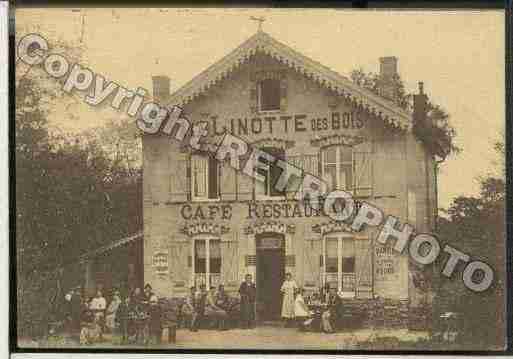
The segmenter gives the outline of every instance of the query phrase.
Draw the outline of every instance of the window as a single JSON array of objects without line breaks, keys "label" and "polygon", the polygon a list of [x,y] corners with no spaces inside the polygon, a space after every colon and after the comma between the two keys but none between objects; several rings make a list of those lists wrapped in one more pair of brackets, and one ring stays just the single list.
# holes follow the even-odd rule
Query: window
[{"label": "window", "polygon": [[350,192],[355,196],[369,197],[372,196],[372,185],[373,181],[372,162],[372,154],[369,147],[369,143],[365,143],[360,146],[353,147],[351,146],[338,145],[326,147],[321,150],[321,174],[322,178],[328,185],[328,190],[342,190]]},{"label": "window", "polygon": [[216,286],[220,284],[221,266],[221,244],[219,239],[213,238],[207,238],[203,239],[198,239],[194,240],[193,253],[194,251],[193,270],[193,283],[197,286],[204,283],[208,289],[211,286]]},{"label": "window", "polygon": [[355,242],[354,238],[346,235],[340,234],[323,237],[324,258],[323,265],[323,282],[328,284],[333,288],[337,288],[338,291],[350,296],[354,296],[355,292],[355,283],[356,279],[355,272]]},{"label": "window", "polygon": [[[282,191],[278,191],[275,186],[283,170],[283,169],[278,166],[275,161],[269,164],[269,170],[258,168],[258,173],[264,176],[265,180],[262,182],[258,180],[255,180],[255,186],[256,196],[260,198],[279,197],[285,196],[285,189]],[[283,149],[272,147],[266,147],[261,150],[271,155],[277,159],[285,160],[285,152]],[[260,161],[265,161],[265,159],[260,159]]]},{"label": "window", "polygon": [[191,159],[191,191],[193,200],[219,199],[219,166],[217,161],[213,157],[202,155],[193,155]]},{"label": "window", "polygon": [[322,150],[322,178],[328,185],[328,189],[331,191],[336,189],[339,190],[347,190],[349,191],[353,189],[353,175],[354,171],[352,147],[338,145],[340,146],[332,146]]},{"label": "window", "polygon": [[269,111],[280,110],[280,80],[278,79],[269,78],[263,80],[258,83],[258,87],[259,111]]}]

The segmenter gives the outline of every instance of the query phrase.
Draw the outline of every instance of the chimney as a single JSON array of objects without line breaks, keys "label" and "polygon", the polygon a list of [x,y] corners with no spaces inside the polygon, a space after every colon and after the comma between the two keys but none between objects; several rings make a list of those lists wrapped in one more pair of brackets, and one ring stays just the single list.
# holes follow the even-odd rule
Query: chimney
[{"label": "chimney", "polygon": [[162,76],[152,76],[153,88],[153,95],[154,99],[158,102],[165,102],[169,99],[170,93],[170,78],[166,76],[160,75]]},{"label": "chimney", "polygon": [[424,91],[424,83],[419,81],[418,86],[418,92],[420,93],[414,95],[413,100],[413,120],[415,125],[425,125],[427,118],[427,106],[428,98]]},{"label": "chimney", "polygon": [[382,57],[379,59],[380,63],[380,72],[379,76],[380,80],[379,91],[381,96],[393,101],[397,101],[397,90],[396,81],[398,74],[397,67],[398,61],[395,56],[389,56],[387,57]]}]

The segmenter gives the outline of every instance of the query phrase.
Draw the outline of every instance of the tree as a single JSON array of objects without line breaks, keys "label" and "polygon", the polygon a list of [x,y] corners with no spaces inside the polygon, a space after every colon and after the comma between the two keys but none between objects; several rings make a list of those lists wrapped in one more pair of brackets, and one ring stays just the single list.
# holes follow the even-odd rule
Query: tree
[{"label": "tree", "polygon": [[[456,135],[456,131],[450,124],[448,112],[440,106],[428,100],[427,107],[427,122],[422,124],[414,123],[413,130],[414,134],[425,144],[429,151],[444,160],[448,156],[459,152],[460,150],[454,143],[454,139]],[[355,84],[381,96],[380,90],[384,80],[377,74],[371,72],[367,73],[361,68],[353,70],[350,74],[350,78]],[[412,111],[413,107],[413,94],[406,91],[404,84],[399,75],[395,75],[391,80],[393,85],[396,89],[394,102],[400,107],[407,111]]]},{"label": "tree", "polygon": [[[437,312],[452,310],[462,314],[463,341],[467,349],[481,349],[485,347],[492,347],[497,348],[504,344],[505,330],[505,235],[505,181],[503,176],[491,174],[480,178],[480,191],[479,196],[462,196],[455,198],[449,208],[444,211],[446,216],[439,219],[439,236],[445,242],[471,255],[473,260],[477,259],[486,262],[494,269],[494,284],[486,291],[482,293],[475,293],[461,286],[461,267],[458,275],[451,279],[446,279],[442,277],[437,288]],[[499,143],[494,146],[499,153],[503,145]]]},{"label": "tree", "polygon": [[[61,134],[48,124],[49,113],[59,107],[72,111],[76,101],[62,93],[59,84],[36,69],[21,71],[16,80],[16,113],[15,117],[16,227],[17,301],[19,334],[25,334],[30,324],[42,320],[47,320],[53,309],[58,309],[58,299],[62,297],[62,281],[64,269],[68,264],[77,262],[82,254],[99,246],[136,232],[142,228],[142,198],[140,166],[120,162],[112,158],[102,141],[85,133],[77,134],[73,137]],[[62,115],[69,115],[65,110]]]}]

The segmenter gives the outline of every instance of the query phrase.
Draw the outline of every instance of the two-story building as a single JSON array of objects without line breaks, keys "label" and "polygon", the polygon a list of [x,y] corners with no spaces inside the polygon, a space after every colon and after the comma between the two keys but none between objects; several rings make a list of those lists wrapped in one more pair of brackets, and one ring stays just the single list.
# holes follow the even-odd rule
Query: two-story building
[{"label": "two-story building", "polygon": [[[328,283],[348,298],[386,298],[408,300],[416,289],[409,277],[411,265],[406,254],[400,255],[375,242],[376,228],[368,228],[356,233],[343,223],[338,223],[294,198],[294,191],[278,191],[273,187],[282,170],[271,163],[268,171],[259,171],[266,181],[260,182],[231,168],[227,161],[220,163],[209,153],[196,151],[166,135],[147,135],[143,135],[144,278],[160,296],[186,296],[190,286],[205,283],[208,287],[223,284],[228,291],[236,292],[245,275],[250,272],[256,280],[259,314],[270,318],[280,316],[280,289],[286,272],[290,272],[307,293]],[[253,147],[260,148],[326,181],[330,189],[341,189],[352,193],[355,199],[368,202],[416,227],[419,232],[432,231],[436,212],[436,188],[434,159],[412,132],[413,114],[395,104],[396,90],[393,79],[397,74],[397,59],[393,56],[380,58],[380,95],[355,85],[352,81],[281,43],[261,30],[171,95],[168,76],[154,76],[154,97],[166,104],[179,105],[189,121],[208,121],[209,140],[219,142],[226,131],[243,139]],[[428,98],[420,92],[416,106]]]}]

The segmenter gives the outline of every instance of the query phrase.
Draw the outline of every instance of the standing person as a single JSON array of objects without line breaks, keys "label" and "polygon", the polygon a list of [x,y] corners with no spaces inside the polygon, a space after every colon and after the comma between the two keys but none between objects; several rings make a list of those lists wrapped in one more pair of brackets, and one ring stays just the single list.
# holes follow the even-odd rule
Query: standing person
[{"label": "standing person", "polygon": [[115,327],[117,311],[121,302],[120,295],[119,291],[116,290],[113,295],[112,301],[110,303],[106,311],[106,319],[105,317],[106,327],[111,331],[113,331]]},{"label": "standing person", "polygon": [[198,325],[202,320],[204,316],[205,312],[206,300],[207,295],[206,288],[205,284],[200,284],[200,292],[196,293],[194,302],[195,306],[194,311],[195,314],[191,323],[191,328],[190,330],[194,332],[198,330]]},{"label": "standing person", "polygon": [[118,329],[121,336],[121,343],[126,344],[128,340],[128,327],[129,315],[130,297],[126,296],[119,305],[116,313],[115,320],[119,329]]},{"label": "standing person", "polygon": [[82,308],[83,302],[81,295],[81,287],[76,287],[71,298],[71,309],[72,335],[80,335],[81,327]]},{"label": "standing person", "polygon": [[72,288],[66,294],[64,298],[63,316],[65,325],[65,329],[66,331],[71,333],[72,329],[73,329],[72,324],[72,308],[71,301],[74,293]]},{"label": "standing person", "polygon": [[185,302],[182,307],[181,311],[182,317],[182,323],[185,323],[184,322],[188,324],[189,329],[192,329],[193,324],[196,319],[197,313],[196,315],[195,308],[196,296],[197,296],[196,292],[196,288],[197,287],[193,286],[190,288],[190,292],[189,294],[186,298]]},{"label": "standing person", "polygon": [[161,340],[162,329],[161,322],[161,309],[158,302],[158,298],[155,294],[151,294],[149,301],[149,332],[150,340],[152,344],[160,344]]},{"label": "standing person", "polygon": [[291,273],[287,273],[285,280],[281,288],[281,292],[283,295],[282,311],[281,315],[283,319],[284,317],[286,327],[290,327],[293,323],[294,317],[295,317],[294,310],[294,294],[298,287],[296,283],[292,278]]},{"label": "standing person", "polygon": [[97,290],[96,295],[91,301],[89,308],[94,314],[96,324],[98,324],[100,331],[100,340],[103,339],[102,333],[104,328],[105,320],[106,301],[102,294],[101,290]]},{"label": "standing person", "polygon": [[207,294],[205,310],[205,317],[209,317],[214,319],[218,330],[226,330],[226,323],[227,315],[226,311],[217,306],[215,302],[215,287],[212,286]]},{"label": "standing person", "polygon": [[256,287],[252,280],[252,275],[248,273],[245,277],[245,281],[241,283],[239,290],[240,298],[241,296],[240,309],[241,325],[243,329],[254,328],[255,314],[256,291]]}]

